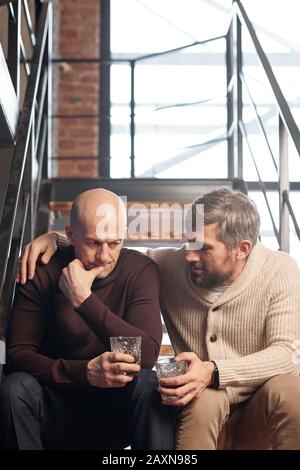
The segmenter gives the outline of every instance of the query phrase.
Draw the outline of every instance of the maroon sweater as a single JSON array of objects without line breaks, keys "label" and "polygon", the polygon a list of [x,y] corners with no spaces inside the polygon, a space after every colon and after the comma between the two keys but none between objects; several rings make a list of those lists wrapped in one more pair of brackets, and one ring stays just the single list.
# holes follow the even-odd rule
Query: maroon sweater
[{"label": "maroon sweater", "polygon": [[104,279],[96,279],[92,286],[92,293],[76,310],[58,287],[61,271],[74,257],[73,247],[59,249],[48,265],[38,264],[34,278],[18,289],[9,322],[7,346],[7,372],[21,371],[30,373],[43,383],[70,384],[87,384],[86,371],[87,361],[110,349],[109,336],[142,336],[142,367],[151,369],[158,355],[162,336],[159,302],[159,285],[157,265],[146,256],[136,251],[123,248],[113,271]]}]

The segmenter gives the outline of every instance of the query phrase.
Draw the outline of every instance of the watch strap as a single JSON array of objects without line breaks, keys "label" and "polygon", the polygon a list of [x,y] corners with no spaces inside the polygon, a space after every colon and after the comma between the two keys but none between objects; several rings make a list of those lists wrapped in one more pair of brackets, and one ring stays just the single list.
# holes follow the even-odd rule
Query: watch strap
[{"label": "watch strap", "polygon": [[212,362],[214,366],[213,375],[213,383],[211,385],[212,388],[217,389],[218,389],[220,384],[219,381],[219,370],[215,361],[212,360],[211,362]]}]

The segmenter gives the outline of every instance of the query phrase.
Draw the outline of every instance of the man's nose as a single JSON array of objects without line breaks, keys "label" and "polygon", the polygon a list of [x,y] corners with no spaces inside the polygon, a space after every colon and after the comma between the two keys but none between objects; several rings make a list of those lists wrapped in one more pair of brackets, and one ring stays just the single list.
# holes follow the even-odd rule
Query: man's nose
[{"label": "man's nose", "polygon": [[96,256],[98,261],[102,263],[106,263],[110,261],[109,247],[105,244],[102,244],[102,245],[98,247]]},{"label": "man's nose", "polygon": [[199,262],[201,258],[200,251],[201,250],[187,250],[185,255],[186,261],[190,263],[193,262]]}]

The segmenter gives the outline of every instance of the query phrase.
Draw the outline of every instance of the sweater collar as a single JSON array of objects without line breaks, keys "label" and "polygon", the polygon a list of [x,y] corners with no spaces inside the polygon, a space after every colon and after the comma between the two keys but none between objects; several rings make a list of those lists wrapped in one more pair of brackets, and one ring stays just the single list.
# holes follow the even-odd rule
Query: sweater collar
[{"label": "sweater collar", "polygon": [[265,247],[258,242],[252,249],[245,265],[242,271],[238,277],[228,288],[222,296],[216,299],[214,294],[207,289],[203,289],[198,287],[192,282],[186,262],[186,274],[188,277],[189,283],[193,289],[202,298],[211,304],[215,307],[220,306],[230,301],[242,293],[252,283],[263,267],[268,251]]}]

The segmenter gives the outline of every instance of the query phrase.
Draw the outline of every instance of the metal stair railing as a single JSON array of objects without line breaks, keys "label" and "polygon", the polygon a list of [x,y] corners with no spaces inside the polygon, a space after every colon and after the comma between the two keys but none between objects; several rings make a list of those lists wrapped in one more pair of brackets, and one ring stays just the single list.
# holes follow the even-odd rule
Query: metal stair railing
[{"label": "metal stair railing", "polygon": [[[0,364],[5,364],[5,329],[7,320],[14,294],[16,265],[24,242],[31,240],[34,234],[35,219],[39,196],[40,177],[47,178],[49,138],[51,91],[51,47],[52,7],[51,3],[44,3],[41,8],[37,28],[36,40],[24,102],[23,109],[18,122],[15,147],[4,208],[0,225]],[[34,174],[34,169],[38,165],[37,174]]]},{"label": "metal stair railing", "polygon": [[[246,142],[259,180],[259,187],[263,194],[271,220],[274,232],[280,248],[285,251],[289,251],[289,240],[290,236],[289,217],[292,219],[297,237],[300,241],[300,232],[289,197],[289,186],[288,161],[289,157],[288,146],[288,139],[291,138],[297,152],[300,157],[300,133],[289,106],[284,96],[265,53],[259,41],[253,26],[240,0],[234,0],[232,11],[232,17],[227,36],[227,65],[228,73],[227,77],[228,101],[228,157],[231,161],[232,175],[243,180],[243,138]],[[279,168],[277,166],[266,131],[247,83],[243,69],[242,35],[244,27],[247,31],[267,81],[271,88],[278,109],[279,119],[279,137],[278,141],[279,151]],[[279,211],[280,221],[278,230],[267,196],[267,186],[262,180],[254,153],[251,147],[243,117],[243,100],[242,91],[246,90],[260,130],[278,175]]]},{"label": "metal stair railing", "polygon": [[[287,141],[289,135],[300,155],[300,134],[290,109],[279,86],[266,55],[258,39],[252,23],[249,19],[240,0],[235,0],[232,9],[232,17],[227,36],[222,35],[190,43],[174,49],[132,58],[109,59],[87,58],[56,58],[53,62],[79,63],[77,62],[98,63],[105,68],[117,63],[126,63],[131,67],[130,82],[130,144],[131,178],[135,179],[135,67],[141,62],[160,57],[200,45],[226,39],[227,49],[227,135],[221,135],[186,150],[181,156],[161,162],[157,167],[161,169],[177,163],[181,159],[190,158],[194,153],[227,139],[228,145],[228,178],[243,181],[243,138],[248,145],[253,162],[255,158],[254,152],[250,148],[250,142],[247,138],[247,129],[243,120],[243,110],[242,91],[245,90],[249,95],[252,108],[261,133],[267,146],[278,176],[278,182],[280,226],[276,227],[275,218],[268,200],[268,193],[267,186],[259,173],[258,165],[254,164],[257,173],[259,182],[257,186],[264,196],[276,238],[281,249],[289,252],[289,215],[294,216],[293,206],[287,204],[283,195],[284,191],[289,191],[288,168],[288,150]],[[245,29],[249,35],[259,61],[272,90],[279,112],[279,133],[280,165],[276,162],[266,131],[247,83],[243,69],[242,32]],[[149,167],[141,176],[150,176],[153,172],[153,167]],[[171,106],[184,106],[190,105],[194,103],[179,103]]]},{"label": "metal stair railing", "polygon": [[[0,15],[4,12],[4,7],[7,6],[7,40],[4,49],[8,49],[5,57],[0,43],[1,78],[0,99],[0,118],[1,134],[0,136],[1,146],[10,147],[15,144],[16,132],[19,111],[23,105],[23,95],[22,90],[27,88],[26,87],[30,73],[30,63],[33,50],[36,44],[35,28],[33,17],[33,10],[37,18],[40,9],[41,1],[37,0],[29,9],[28,0],[17,0],[13,1],[3,0],[0,3],[1,10]],[[24,71],[24,75],[21,75],[22,66]],[[20,86],[22,76],[22,87]]]}]

